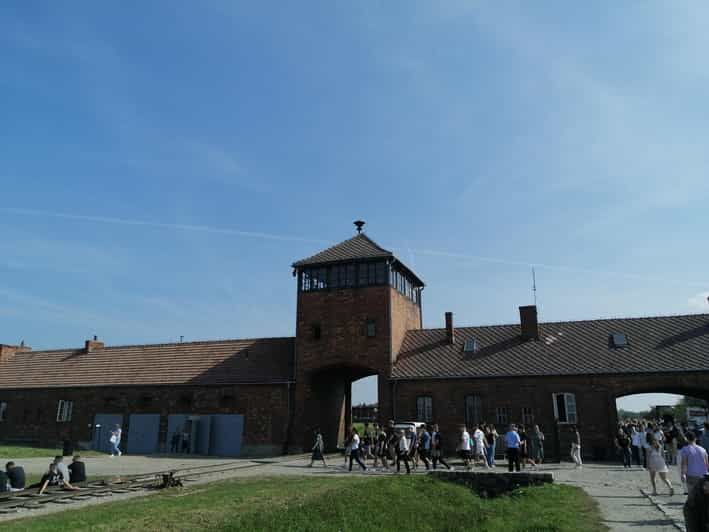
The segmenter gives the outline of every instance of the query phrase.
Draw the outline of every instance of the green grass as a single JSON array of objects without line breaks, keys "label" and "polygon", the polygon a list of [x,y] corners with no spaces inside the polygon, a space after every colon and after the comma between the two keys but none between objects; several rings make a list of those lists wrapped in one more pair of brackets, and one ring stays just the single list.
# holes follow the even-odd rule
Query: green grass
[{"label": "green grass", "polygon": [[[50,461],[56,456],[62,454],[62,448],[46,448],[29,446],[11,445],[4,445],[0,444],[0,460],[13,460],[29,458],[39,458],[46,457]],[[90,456],[102,456],[106,454],[89,450],[81,450],[75,449],[76,454],[87,457]]]},{"label": "green grass", "polygon": [[409,530],[437,532],[469,530],[495,532],[549,531],[594,532],[605,530],[595,503],[579,488],[561,485],[549,485],[521,490],[511,495],[491,500],[480,499],[465,487],[423,476],[354,477],[287,477],[225,481],[178,490],[172,489],[156,495],[68,511],[43,517],[29,518],[3,523],[3,532],[24,531],[48,532],[85,530],[108,531],[129,530],[152,531],[327,531],[370,531]]}]

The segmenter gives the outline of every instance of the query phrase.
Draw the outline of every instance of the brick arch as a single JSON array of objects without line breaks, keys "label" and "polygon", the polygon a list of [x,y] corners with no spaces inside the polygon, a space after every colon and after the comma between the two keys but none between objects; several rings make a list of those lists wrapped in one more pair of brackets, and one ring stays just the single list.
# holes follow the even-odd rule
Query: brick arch
[{"label": "brick arch", "polygon": [[709,400],[709,372],[683,372],[681,373],[670,373],[614,378],[610,390],[614,399],[631,395],[647,393],[666,393],[689,396]]},{"label": "brick arch", "polygon": [[304,395],[298,405],[304,409],[298,417],[302,422],[302,434],[305,450],[312,444],[312,437],[314,429],[319,428],[322,433],[327,451],[333,451],[344,442],[346,431],[351,424],[351,386],[353,382],[368,376],[378,375],[381,383],[382,377],[380,369],[357,365],[334,364],[311,370],[304,374],[303,391]]}]

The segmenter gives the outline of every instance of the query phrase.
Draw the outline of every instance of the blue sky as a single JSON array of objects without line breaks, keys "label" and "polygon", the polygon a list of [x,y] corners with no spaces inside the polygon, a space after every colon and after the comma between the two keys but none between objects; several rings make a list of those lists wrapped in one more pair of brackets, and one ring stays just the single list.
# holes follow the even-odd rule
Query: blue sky
[{"label": "blue sky", "polygon": [[[706,63],[708,12],[707,3],[625,2],[566,3],[490,2],[187,2],[59,3],[22,0],[0,4],[0,182],[3,191],[0,206],[0,340],[11,344],[23,339],[36,348],[78,345],[95,333],[111,344],[294,334],[295,291],[289,263],[353,234],[351,220],[365,218],[369,235],[398,254],[428,283],[424,295],[425,326],[441,326],[445,310],[453,311],[459,324],[517,322],[517,305],[531,302],[530,267],[536,265],[540,315],[546,320],[707,312],[709,250],[705,245],[708,217]],[[368,398],[370,383],[354,397]]]}]

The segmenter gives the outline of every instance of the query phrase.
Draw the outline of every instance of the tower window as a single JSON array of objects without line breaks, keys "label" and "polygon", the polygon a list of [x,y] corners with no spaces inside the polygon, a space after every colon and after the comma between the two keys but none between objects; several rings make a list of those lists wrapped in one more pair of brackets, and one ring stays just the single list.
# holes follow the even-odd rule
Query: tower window
[{"label": "tower window", "polygon": [[369,337],[375,337],[376,335],[376,321],[371,319],[366,321],[366,336]]},{"label": "tower window", "polygon": [[312,338],[315,340],[319,340],[321,337],[321,328],[320,324],[314,324],[311,326],[311,330]]}]

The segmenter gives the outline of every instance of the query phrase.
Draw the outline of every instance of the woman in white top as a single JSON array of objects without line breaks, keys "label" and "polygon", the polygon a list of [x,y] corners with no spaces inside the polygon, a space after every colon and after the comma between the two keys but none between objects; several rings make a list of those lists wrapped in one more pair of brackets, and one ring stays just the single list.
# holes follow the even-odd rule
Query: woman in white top
[{"label": "woman in white top", "polygon": [[360,438],[357,429],[353,427],[351,433],[351,437],[349,463],[349,471],[352,471],[353,461],[354,459],[359,465],[363,471],[366,471],[366,467],[362,461],[360,457]]},{"label": "woman in white top", "polygon": [[653,490],[652,494],[657,496],[656,475],[659,475],[661,480],[669,487],[670,495],[674,495],[674,490],[672,486],[671,481],[667,478],[668,468],[663,457],[663,450],[659,441],[653,439],[649,446],[647,461],[647,466]]}]

